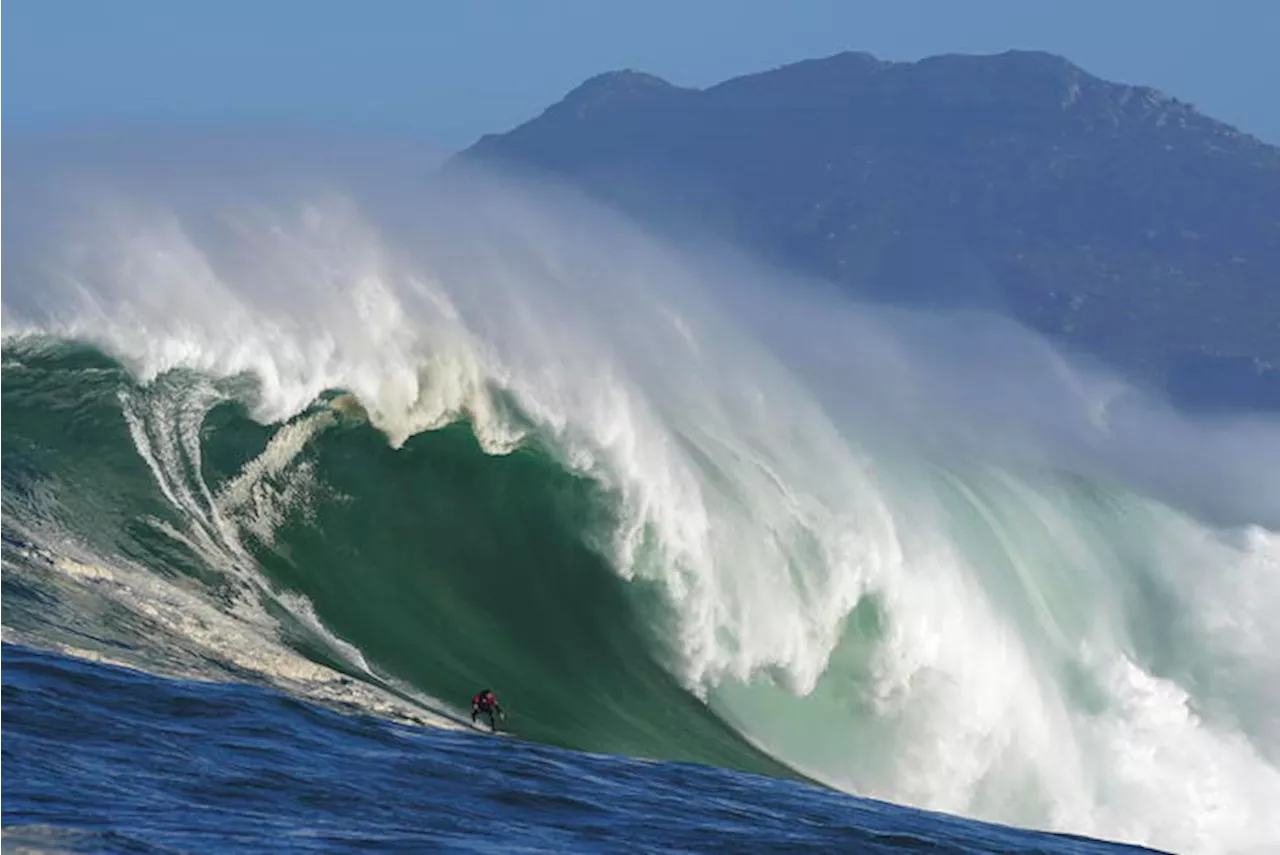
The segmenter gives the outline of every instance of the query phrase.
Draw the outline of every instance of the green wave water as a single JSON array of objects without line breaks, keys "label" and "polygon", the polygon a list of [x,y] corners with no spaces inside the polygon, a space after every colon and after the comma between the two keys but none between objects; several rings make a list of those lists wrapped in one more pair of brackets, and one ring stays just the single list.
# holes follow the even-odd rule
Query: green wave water
[{"label": "green wave water", "polygon": [[[514,731],[533,739],[596,751],[679,758],[779,773],[785,770],[753,750],[686,691],[660,662],[661,609],[653,594],[628,589],[589,542],[613,526],[612,499],[592,481],[566,471],[547,453],[529,447],[501,457],[486,456],[465,422],[416,436],[395,452],[368,426],[332,429],[306,452],[325,495],[312,500],[308,518],[289,521],[274,531],[275,548],[258,552],[268,577],[306,596],[327,626],[397,677],[442,698],[465,699],[480,685],[499,687]],[[244,448],[227,448],[232,459]]]},{"label": "green wave water", "polygon": [[[409,685],[461,708],[481,684],[496,688],[511,713],[508,726],[521,737],[593,751],[689,760],[790,777],[796,773],[751,746],[683,688],[662,661],[662,609],[657,592],[630,591],[589,543],[615,526],[614,499],[595,482],[567,471],[548,453],[529,446],[506,456],[487,456],[464,421],[413,438],[396,450],[341,398],[332,397],[291,424],[322,422],[282,465],[246,486],[254,464],[292,425],[261,426],[233,399],[200,414],[201,454],[181,476],[198,480],[230,520],[240,515],[243,544],[268,588],[301,594],[329,630],[356,647],[389,680]],[[120,397],[182,394],[203,381],[191,376],[170,377],[151,390],[140,389],[118,363],[91,349],[44,344],[7,350],[4,379],[6,546],[43,541],[39,533],[54,525],[95,555],[127,558],[166,576],[180,574],[216,593],[227,582],[201,551],[171,537],[192,525],[167,501],[130,437]],[[47,626],[46,602],[20,595],[6,600],[5,627],[26,629],[38,644],[50,630],[73,631],[87,647],[95,635],[112,632],[111,603],[75,616],[73,626]],[[369,676],[295,620],[283,615],[289,644],[310,658],[356,677]],[[237,490],[257,493],[237,508]],[[273,514],[268,528],[256,527],[263,512]],[[41,581],[21,575],[38,590]]]}]

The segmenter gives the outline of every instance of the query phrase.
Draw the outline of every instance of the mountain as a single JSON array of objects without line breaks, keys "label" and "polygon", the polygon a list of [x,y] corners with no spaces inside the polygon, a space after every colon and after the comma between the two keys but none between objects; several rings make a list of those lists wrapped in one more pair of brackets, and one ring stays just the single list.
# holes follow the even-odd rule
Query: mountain
[{"label": "mountain", "polygon": [[999,308],[1055,339],[1101,357],[1134,376],[1162,385],[1182,404],[1201,407],[1280,406],[1280,151],[1153,89],[1104,81],[1051,54],[1015,51],[993,56],[942,55],[913,63],[885,62],[861,52],[802,62],[698,90],[632,71],[607,73],[587,81],[541,115],[507,133],[486,136],[458,158],[550,173],[665,229],[709,231],[729,238],[785,268],[835,281],[864,298],[906,304]]}]

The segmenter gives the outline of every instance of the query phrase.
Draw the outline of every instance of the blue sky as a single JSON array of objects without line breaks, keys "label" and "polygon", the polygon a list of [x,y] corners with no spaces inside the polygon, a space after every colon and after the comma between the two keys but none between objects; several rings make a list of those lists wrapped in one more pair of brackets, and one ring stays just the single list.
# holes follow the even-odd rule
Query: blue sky
[{"label": "blue sky", "polygon": [[530,118],[584,79],[605,70],[635,67],[683,85],[700,86],[796,60],[865,49],[885,59],[908,60],[943,52],[992,53],[1015,47],[1059,52],[1100,77],[1155,86],[1272,143],[1280,143],[1280,49],[1280,0],[1053,2],[1049,0],[884,0],[880,2],[705,0],[627,2],[406,0],[283,0],[186,2],[153,0],[11,0],[3,4],[3,129],[8,135],[78,126],[141,122],[177,125],[263,122],[290,127],[332,127],[407,136],[449,149],[463,147],[485,132],[501,131]]}]

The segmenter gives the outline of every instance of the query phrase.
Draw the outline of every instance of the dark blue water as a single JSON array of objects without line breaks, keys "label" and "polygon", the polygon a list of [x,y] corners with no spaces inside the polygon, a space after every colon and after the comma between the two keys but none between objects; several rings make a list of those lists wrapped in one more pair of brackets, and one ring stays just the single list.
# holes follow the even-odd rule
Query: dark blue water
[{"label": "dark blue water", "polygon": [[404,726],[372,718],[343,715],[278,693],[245,685],[180,681],[7,644],[3,651],[3,818],[6,852],[30,844],[46,852],[234,852],[503,851],[546,852],[1134,852],[1146,850],[996,826],[860,799],[805,785],[702,766],[572,752],[510,738]]}]

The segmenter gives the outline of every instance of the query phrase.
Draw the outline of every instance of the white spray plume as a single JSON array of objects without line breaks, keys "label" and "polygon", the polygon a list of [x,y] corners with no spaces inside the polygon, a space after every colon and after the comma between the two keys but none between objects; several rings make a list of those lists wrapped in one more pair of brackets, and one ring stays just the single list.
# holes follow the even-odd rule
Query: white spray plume
[{"label": "white spray plume", "polygon": [[[392,443],[467,416],[488,452],[503,453],[535,430],[572,465],[616,490],[623,513],[611,547],[619,574],[659,581],[678,620],[671,644],[683,680],[782,757],[859,791],[995,818],[1207,850],[1242,849],[1280,836],[1270,805],[1280,800],[1277,637],[1269,617],[1280,604],[1280,426],[1260,415],[1196,420],[1001,318],[872,308],[718,250],[676,251],[566,191],[458,173],[429,181],[425,167],[377,154],[377,170],[323,157],[223,159],[203,148],[184,156],[168,145],[163,154],[35,160],[6,199],[4,333],[87,340],[120,358],[145,381],[179,368],[256,380],[255,417],[287,420],[329,388],[352,392]],[[880,635],[869,652],[853,650],[848,621],[861,602],[879,608]],[[1164,619],[1195,658],[1163,661],[1145,628]],[[823,710],[821,739],[772,714],[792,703]],[[511,395],[523,413],[513,419],[497,391]],[[1142,597],[1159,589],[1163,613]]]}]

